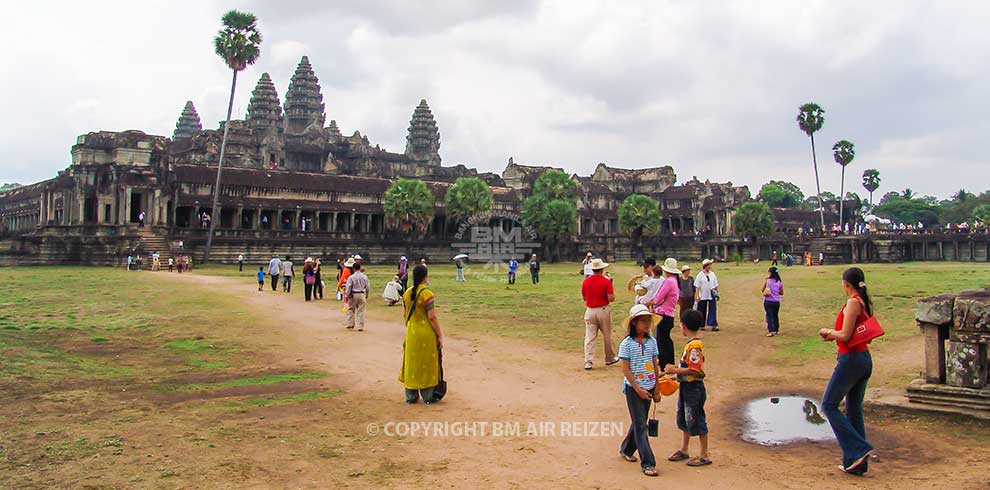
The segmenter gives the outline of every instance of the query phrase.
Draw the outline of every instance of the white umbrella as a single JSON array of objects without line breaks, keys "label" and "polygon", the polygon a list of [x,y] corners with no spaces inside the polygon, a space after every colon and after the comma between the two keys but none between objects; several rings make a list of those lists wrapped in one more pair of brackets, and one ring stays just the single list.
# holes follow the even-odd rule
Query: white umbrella
[{"label": "white umbrella", "polygon": [[459,254],[453,257],[452,260],[467,259],[469,255],[461,253],[463,254]]}]

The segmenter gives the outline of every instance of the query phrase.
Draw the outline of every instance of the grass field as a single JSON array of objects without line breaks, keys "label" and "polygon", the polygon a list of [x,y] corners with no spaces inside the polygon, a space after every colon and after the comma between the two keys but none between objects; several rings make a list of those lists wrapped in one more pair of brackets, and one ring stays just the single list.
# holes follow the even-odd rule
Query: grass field
[{"label": "grass field", "polygon": [[[515,285],[509,286],[505,269],[496,270],[486,265],[469,265],[466,269],[466,283],[456,283],[453,264],[431,264],[429,277],[441,314],[442,325],[448,333],[456,335],[493,334],[532,341],[549,348],[571,350],[581,343],[584,333],[580,286],[582,279],[579,264],[543,264],[539,285],[531,284],[529,273],[521,267]],[[874,305],[888,335],[878,341],[878,345],[919,333],[913,317],[916,299],[954,291],[990,287],[990,263],[925,262],[898,264],[863,264]],[[797,363],[834,355],[834,345],[822,342],[816,334],[820,328],[833,326],[834,318],[845,301],[840,277],[847,264],[817,267],[792,266],[780,268],[785,290],[781,318],[783,335],[774,340],[780,344],[779,360]],[[752,331],[755,338],[766,332],[760,289],[769,263],[716,264],[714,269],[721,283],[720,322],[723,328],[744,328]],[[394,266],[372,265],[367,268],[374,292],[370,297],[369,310],[373,315],[399,320],[400,307],[385,307],[380,299],[380,292],[394,272]],[[632,301],[633,295],[625,290],[625,283],[640,270],[635,264],[623,263],[609,267],[616,286],[617,301],[613,311],[613,324],[618,325]],[[243,276],[246,283],[254,281],[257,265],[240,273],[230,266],[210,266],[198,272],[230,276]],[[334,269],[328,269],[329,277],[324,279],[329,286],[336,273]]]},{"label": "grass field", "polygon": [[[345,478],[374,447],[368,439],[353,436],[352,406],[337,402],[347,388],[334,385],[334,374],[319,365],[305,365],[275,355],[274,339],[259,340],[267,324],[250,305],[219,290],[185,286],[185,282],[164,280],[153,273],[91,267],[0,268],[0,372],[4,417],[0,421],[0,480],[19,481],[19,488],[77,487],[81,488],[174,487],[170,482],[201,482],[197,476],[220,470],[235,482],[255,478],[262,463],[215,467],[219,458],[202,452],[224,447],[266,454],[274,437],[290,443],[291,451],[279,454],[286,460],[338,461],[326,470]],[[470,264],[466,283],[455,283],[452,264],[431,265],[430,282],[437,295],[441,322],[448,335],[473,340],[493,335],[547,349],[574,353],[577,367],[583,330],[579,264],[544,264],[540,285],[531,284],[528,272],[520,273],[516,285],[506,285],[505,271]],[[833,355],[835,346],[819,341],[814,332],[831,324],[844,299],[839,281],[844,266],[782,268],[785,290],[781,337],[766,340],[760,288],[768,264],[716,264],[723,296],[718,312],[723,329],[751,333],[753,344],[771,342],[775,363],[819,373]],[[887,336],[877,341],[878,349],[917,339],[913,304],[923,296],[990,286],[990,265],[955,263],[865,264],[867,280]],[[401,308],[384,306],[379,296],[394,267],[370,265],[373,294],[368,305],[371,317],[401,322]],[[619,298],[612,315],[617,326],[633,298],[623,287],[638,268],[631,263],[611,266]],[[242,280],[247,291],[255,286],[256,265],[238,273],[235,266],[200,266],[192,274],[221,275]],[[875,384],[901,387],[922,366],[920,357],[888,371]],[[260,422],[254,413],[261,410],[293,410],[280,413],[285,419]],[[387,482],[394,468],[360,473],[374,482]],[[317,417],[325,433],[299,431]],[[712,339],[713,355],[746,345],[722,345]],[[938,424],[934,430],[946,431],[972,424]],[[293,294],[302,296],[302,281],[296,281]]]}]

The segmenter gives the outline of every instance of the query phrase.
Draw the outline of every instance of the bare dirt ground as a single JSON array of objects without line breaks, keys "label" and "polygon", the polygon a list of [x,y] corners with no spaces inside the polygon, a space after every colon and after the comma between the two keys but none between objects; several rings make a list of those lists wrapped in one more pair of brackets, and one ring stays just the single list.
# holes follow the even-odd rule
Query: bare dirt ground
[{"label": "bare dirt ground", "polygon": [[[504,488],[642,488],[671,485],[705,488],[763,489],[774,488],[988,488],[990,458],[984,438],[968,436],[949,419],[903,415],[878,409],[868,409],[868,432],[883,458],[864,479],[838,473],[839,449],[834,443],[809,443],[767,448],[741,441],[740,405],[751,398],[774,393],[820,394],[832,369],[829,362],[810,363],[797,370],[769,362],[772,344],[752,332],[760,327],[723,320],[723,331],[707,335],[708,410],[713,465],[698,470],[664,460],[681,440],[674,421],[675,399],[665,399],[659,407],[660,437],[650,440],[658,459],[659,479],[642,476],[638,464],[624,462],[616,455],[622,435],[527,436],[527,423],[552,423],[559,432],[566,422],[614,422],[629,426],[618,366],[581,371],[580,345],[571,354],[492,335],[447,338],[444,364],[450,392],[444,401],[432,406],[403,404],[402,386],[397,382],[404,330],[396,307],[369,319],[366,332],[345,331],[339,303],[331,300],[305,303],[300,295],[257,291],[237,279],[194,274],[160,275],[162,281],[183,281],[207,294],[223,293],[240,299],[253,314],[270,320],[265,328],[242,333],[243,341],[262,353],[252,360],[272,374],[313,370],[331,373],[330,377],[262,387],[235,387],[195,394],[156,392],[139,386],[68,389],[34,398],[18,394],[7,416],[36,415],[51,427],[82,426],[94,445],[77,464],[52,465],[52,460],[82,449],[45,443],[58,429],[16,436],[45,446],[48,460],[33,463],[50,469],[39,475],[30,465],[18,468],[19,483],[0,482],[2,488]],[[520,423],[524,434],[504,437],[488,435],[400,436],[382,434],[389,423],[438,422],[458,423],[493,422]],[[215,410],[215,400],[238,395],[315,391],[340,392],[334,397],[273,406]],[[875,355],[878,379],[888,376],[889,364],[912,359],[920,346],[908,340]],[[116,424],[120,439],[99,438]],[[209,337],[218,325],[198,325],[202,335]],[[492,318],[492,331],[498,329],[499,318]]]}]

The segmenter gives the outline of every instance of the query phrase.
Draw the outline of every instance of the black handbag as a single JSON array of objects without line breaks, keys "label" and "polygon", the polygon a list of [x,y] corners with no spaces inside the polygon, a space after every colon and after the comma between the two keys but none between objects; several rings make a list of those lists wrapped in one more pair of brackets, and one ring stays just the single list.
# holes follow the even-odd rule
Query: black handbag
[{"label": "black handbag", "polygon": [[653,417],[648,420],[648,437],[658,437],[659,422],[656,418],[656,408],[659,403],[653,403]]},{"label": "black handbag", "polygon": [[442,362],[442,349],[438,347],[439,375],[439,381],[437,385],[433,391],[433,397],[432,402],[437,402],[443,399],[447,392],[447,384],[444,378]]}]

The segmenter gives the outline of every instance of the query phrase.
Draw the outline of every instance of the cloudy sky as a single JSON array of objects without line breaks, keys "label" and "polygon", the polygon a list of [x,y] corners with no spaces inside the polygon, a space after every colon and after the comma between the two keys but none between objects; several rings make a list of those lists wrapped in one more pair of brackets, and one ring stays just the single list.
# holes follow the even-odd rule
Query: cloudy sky
[{"label": "cloudy sky", "polygon": [[208,128],[224,117],[230,74],[212,51],[211,41],[224,10],[234,7],[256,13],[265,38],[261,60],[241,74],[234,115],[243,118],[252,87],[263,72],[270,72],[283,101],[289,78],[301,55],[308,55],[321,82],[328,115],[347,135],[357,129],[388,150],[402,152],[410,114],[421,98],[427,98],[441,128],[443,161],[500,173],[511,155],[517,163],[554,165],[588,175],[599,161],[622,167],[673,166],[682,182],[692,176],[758,187],[769,179],[789,179],[811,193],[814,187],[809,140],[795,125],[797,106],[812,100],[826,108],[826,124],[816,136],[823,189],[839,192],[839,167],[831,159],[831,145],[840,138],[855,142],[858,156],[848,170],[847,188],[865,194],[859,182],[864,168],[879,168],[883,181],[880,192],[909,187],[919,193],[946,196],[962,186],[974,191],[990,189],[990,165],[984,149],[990,133],[990,30],[985,28],[990,2],[857,1],[643,2],[543,1],[266,1],[18,2],[7,5],[0,54],[0,147],[4,152],[0,180],[26,183],[50,177],[70,163],[69,150],[76,136],[90,131],[135,129],[170,136],[185,100],[192,100]]}]

